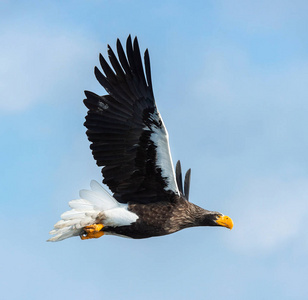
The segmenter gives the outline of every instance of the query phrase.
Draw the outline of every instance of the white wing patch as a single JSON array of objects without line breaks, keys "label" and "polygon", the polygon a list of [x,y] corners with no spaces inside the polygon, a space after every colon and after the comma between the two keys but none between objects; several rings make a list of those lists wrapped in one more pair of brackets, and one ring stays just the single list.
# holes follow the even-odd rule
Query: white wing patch
[{"label": "white wing patch", "polygon": [[68,203],[71,209],[61,215],[61,220],[54,225],[54,229],[49,233],[54,236],[47,241],[59,241],[74,236],[81,235],[83,227],[90,225],[95,224],[97,217],[104,217],[103,224],[105,226],[113,226],[113,227],[130,225],[138,219],[138,216],[134,213],[128,210],[128,205],[120,203],[107,192],[100,184],[95,181],[91,181],[91,190],[81,190],[80,195],[81,199],[73,200]]},{"label": "white wing patch", "polygon": [[[166,128],[158,110],[150,116],[155,121],[150,128],[146,127],[145,126],[144,130],[152,131],[150,138],[156,147],[157,155],[157,159],[156,164],[162,171],[162,175],[165,179],[167,183],[165,190],[170,190],[179,195],[180,193],[176,181],[175,176],[175,172],[173,166],[170,148],[169,143],[169,136]],[[154,123],[160,123],[161,120],[161,127],[157,127]]]}]

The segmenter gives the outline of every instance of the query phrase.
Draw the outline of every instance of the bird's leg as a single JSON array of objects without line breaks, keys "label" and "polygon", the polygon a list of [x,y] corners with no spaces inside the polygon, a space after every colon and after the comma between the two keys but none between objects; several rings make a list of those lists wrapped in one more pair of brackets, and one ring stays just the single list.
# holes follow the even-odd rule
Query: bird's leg
[{"label": "bird's leg", "polygon": [[87,239],[98,238],[104,235],[104,233],[102,230],[103,226],[104,228],[103,224],[94,224],[92,225],[86,226],[83,228],[83,232],[80,236],[81,239],[83,240]]}]

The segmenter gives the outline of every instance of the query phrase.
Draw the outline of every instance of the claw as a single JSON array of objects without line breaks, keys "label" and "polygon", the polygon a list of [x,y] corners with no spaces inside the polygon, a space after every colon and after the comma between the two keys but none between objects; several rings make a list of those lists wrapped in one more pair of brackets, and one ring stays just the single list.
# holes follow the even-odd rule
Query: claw
[{"label": "claw", "polygon": [[86,226],[82,229],[84,230],[83,234],[80,235],[80,238],[83,240],[95,238],[98,238],[105,234],[104,233],[101,229],[104,227],[103,224],[94,224],[92,225]]}]

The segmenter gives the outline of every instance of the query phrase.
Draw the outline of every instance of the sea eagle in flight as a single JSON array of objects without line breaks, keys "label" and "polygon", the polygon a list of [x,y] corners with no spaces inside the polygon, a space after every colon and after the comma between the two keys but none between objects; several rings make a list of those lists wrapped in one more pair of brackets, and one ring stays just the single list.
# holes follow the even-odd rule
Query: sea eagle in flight
[{"label": "sea eagle in flight", "polygon": [[85,91],[86,98],[83,102],[88,109],[85,125],[93,156],[98,166],[102,167],[103,183],[107,185],[114,195],[110,195],[97,181],[91,181],[91,190],[80,190],[80,199],[68,202],[71,209],[61,215],[61,220],[54,225],[49,241],[59,241],[74,236],[80,236],[82,240],[100,237],[104,235],[115,235],[139,239],[170,234],[185,228],[197,226],[221,226],[232,229],[233,223],[231,218],[220,213],[203,209],[189,201],[190,169],[186,172],[183,189],[181,166],[179,160],[174,171],[169,146],[168,133],[155,102],[153,93],[148,49],[144,54],[144,70],[142,62],[137,38],[132,42],[130,35],[126,43],[126,55],[119,40],[117,40],[118,59],[108,44],[108,55],[111,67],[100,53],[99,59],[104,74],[95,66],[95,75],[97,79],[109,95],[100,96],[89,91]]}]

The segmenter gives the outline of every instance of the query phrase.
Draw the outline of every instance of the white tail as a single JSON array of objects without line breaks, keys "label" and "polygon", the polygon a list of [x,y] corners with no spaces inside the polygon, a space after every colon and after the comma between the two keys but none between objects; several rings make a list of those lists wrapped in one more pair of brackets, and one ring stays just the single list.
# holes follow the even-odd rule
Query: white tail
[{"label": "white tail", "polygon": [[121,211],[120,215],[123,215],[123,208],[126,212],[124,214],[126,218],[129,216],[129,224],[137,219],[137,216],[132,218],[131,213],[127,211],[127,205],[121,204],[108,193],[100,184],[93,180],[90,184],[92,190],[80,190],[80,199],[70,201],[69,204],[71,210],[64,212],[61,216],[61,220],[54,225],[54,229],[49,233],[54,236],[47,241],[60,241],[67,238],[80,235],[83,227],[94,224],[97,217],[102,211],[106,212],[107,219],[107,223],[118,225],[118,226],[123,224],[116,222],[115,218],[112,221],[109,217],[114,216],[114,211]]}]

